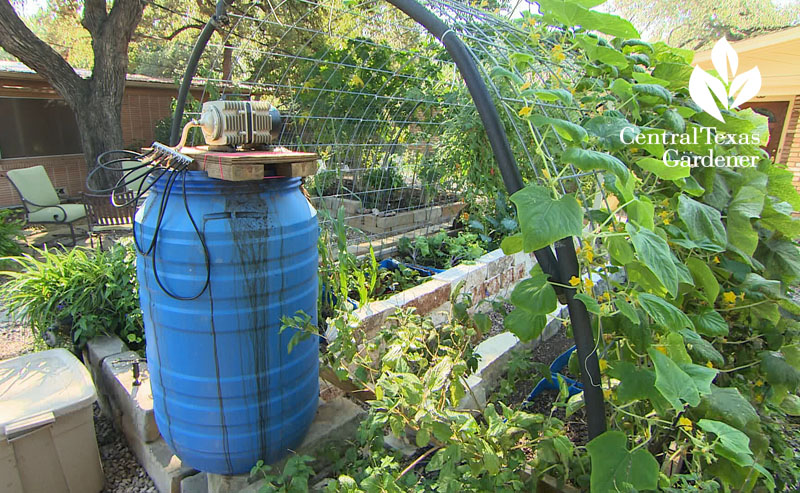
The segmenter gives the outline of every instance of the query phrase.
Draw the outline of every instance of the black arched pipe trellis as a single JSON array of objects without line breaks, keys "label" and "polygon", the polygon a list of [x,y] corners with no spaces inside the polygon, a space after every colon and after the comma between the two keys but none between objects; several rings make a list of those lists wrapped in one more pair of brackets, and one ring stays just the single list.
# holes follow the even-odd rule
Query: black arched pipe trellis
[{"label": "black arched pipe trellis", "polygon": [[[458,68],[475,104],[490,142],[507,191],[511,195],[524,187],[521,175],[499,116],[477,67],[463,42],[444,22],[415,0],[386,0],[425,28],[442,43]],[[588,434],[590,440],[606,431],[604,398],[600,384],[600,370],[589,315],[585,305],[574,297],[576,290],[572,288],[564,288],[580,364],[586,409]],[[550,279],[564,286],[569,286],[568,280],[579,275],[578,261],[572,236],[556,242],[557,260],[549,246],[534,252],[540,266]]]},{"label": "black arched pipe trellis", "polygon": [[[524,187],[523,180],[504,128],[488,89],[470,52],[457,33],[449,28],[447,24],[427,8],[414,0],[386,0],[391,4],[419,24],[440,41],[452,59],[464,82],[481,119],[508,194],[512,194]],[[590,440],[606,431],[605,408],[600,381],[600,371],[589,314],[584,304],[575,298],[576,289],[569,286],[568,280],[579,275],[579,267],[573,238],[569,237],[555,242],[555,255],[549,246],[534,252],[538,263],[550,279],[562,286],[556,290],[566,298],[581,369],[581,378],[584,388],[588,432]],[[198,62],[213,33],[226,16],[226,8],[232,4],[232,0],[218,0],[216,13],[209,21],[195,43],[181,86],[172,124],[171,141],[173,145],[177,143],[188,91],[196,71]]]},{"label": "black arched pipe trellis", "polygon": [[182,82],[180,87],[172,122],[170,136],[170,145],[173,146],[177,145],[180,137],[182,120],[186,102],[191,84],[196,72],[199,61],[206,47],[214,32],[223,24],[227,23],[227,7],[232,4],[232,0],[218,0],[214,15],[212,15],[200,33],[189,58]]}]

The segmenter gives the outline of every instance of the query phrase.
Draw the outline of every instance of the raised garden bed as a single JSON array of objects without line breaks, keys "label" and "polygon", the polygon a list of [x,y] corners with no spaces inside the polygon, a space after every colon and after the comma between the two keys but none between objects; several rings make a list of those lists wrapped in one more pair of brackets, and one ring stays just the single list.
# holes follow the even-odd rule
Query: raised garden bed
[{"label": "raised garden bed", "polygon": [[355,310],[354,314],[359,319],[366,338],[372,337],[392,313],[399,308],[414,307],[419,314],[432,316],[435,322],[442,321],[449,311],[451,292],[458,284],[464,282],[460,292],[470,295],[474,306],[484,299],[507,295],[517,282],[523,279],[533,267],[535,260],[532,254],[520,253],[508,256],[498,249],[478,258],[473,264],[462,264],[432,276],[431,280],[392,296],[385,300],[374,301]]},{"label": "raised garden bed", "polygon": [[397,211],[380,211],[376,209],[365,209],[360,201],[336,196],[311,198],[312,204],[318,208],[323,208],[333,213],[343,206],[347,219],[347,224],[370,234],[387,234],[395,232],[412,230],[419,228],[451,223],[465,206],[463,202],[456,201],[437,205],[429,205]]}]

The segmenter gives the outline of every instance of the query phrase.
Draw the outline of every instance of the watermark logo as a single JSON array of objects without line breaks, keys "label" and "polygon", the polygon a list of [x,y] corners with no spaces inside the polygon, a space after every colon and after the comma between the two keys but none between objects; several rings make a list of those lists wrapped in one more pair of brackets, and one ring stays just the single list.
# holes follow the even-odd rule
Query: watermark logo
[{"label": "watermark logo", "polygon": [[756,96],[761,87],[761,75],[757,67],[736,76],[738,65],[738,55],[724,36],[713,47],[711,57],[713,65],[719,76],[715,77],[698,66],[695,67],[690,78],[689,90],[692,100],[702,109],[710,115],[721,122],[725,121],[719,109],[720,103],[725,110],[735,108]]}]

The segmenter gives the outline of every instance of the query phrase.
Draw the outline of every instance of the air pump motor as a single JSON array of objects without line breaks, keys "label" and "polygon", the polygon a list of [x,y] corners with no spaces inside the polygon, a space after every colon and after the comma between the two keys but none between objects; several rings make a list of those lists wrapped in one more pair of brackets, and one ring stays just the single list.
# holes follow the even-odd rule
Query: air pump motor
[{"label": "air pump motor", "polygon": [[203,104],[201,118],[195,122],[202,130],[207,145],[216,147],[227,146],[234,147],[238,146],[251,147],[263,144],[268,144],[277,139],[281,125],[281,116],[277,109],[268,102],[264,101],[224,101],[208,101]]}]

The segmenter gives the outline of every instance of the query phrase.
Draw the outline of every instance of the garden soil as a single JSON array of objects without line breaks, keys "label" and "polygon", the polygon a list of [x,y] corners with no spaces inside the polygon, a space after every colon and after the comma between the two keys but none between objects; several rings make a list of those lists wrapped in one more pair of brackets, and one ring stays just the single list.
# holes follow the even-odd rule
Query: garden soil
[{"label": "garden soil", "polygon": [[[565,422],[565,431],[569,439],[575,444],[579,446],[585,445],[588,440],[588,431],[585,418],[585,410],[581,409],[572,415],[569,419],[565,419],[565,409],[561,407],[554,407],[553,403],[558,396],[558,391],[545,391],[541,393],[526,406],[526,410],[530,412],[553,416]],[[525,353],[529,361],[550,365],[556,357],[574,345],[574,341],[566,336],[563,328],[548,340],[542,342]],[[534,370],[528,376],[518,379],[515,386],[515,390],[508,398],[508,404],[519,408],[541,378]],[[490,334],[500,333],[504,330],[502,326],[502,316],[496,312],[489,312],[489,316],[492,321],[492,327]],[[505,307],[510,310],[513,306]]]}]

